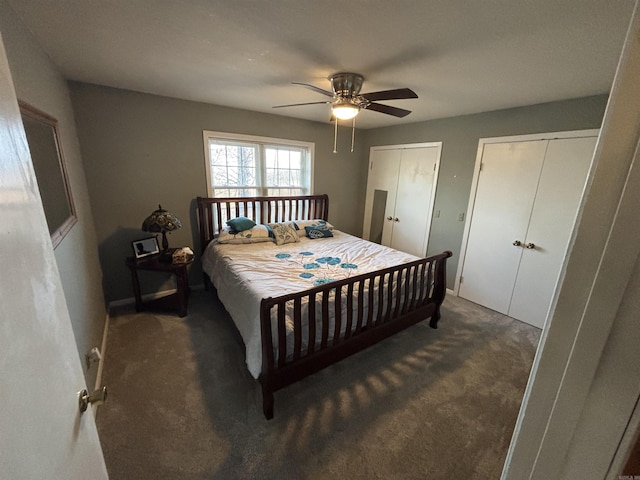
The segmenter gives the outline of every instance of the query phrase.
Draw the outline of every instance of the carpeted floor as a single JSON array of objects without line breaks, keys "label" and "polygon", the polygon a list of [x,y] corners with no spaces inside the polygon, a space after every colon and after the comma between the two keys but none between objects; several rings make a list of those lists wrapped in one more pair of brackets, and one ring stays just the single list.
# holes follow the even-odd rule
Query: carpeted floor
[{"label": "carpeted floor", "polygon": [[455,297],[447,296],[437,331],[422,323],[275,394],[275,418],[269,422],[262,417],[259,385],[244,367],[244,348],[228,314],[211,292],[197,291],[191,295],[188,317],[123,311],[112,316],[108,334],[103,381],[109,388],[108,402],[99,409],[97,421],[107,467],[112,480],[213,479],[499,479],[541,330]]}]

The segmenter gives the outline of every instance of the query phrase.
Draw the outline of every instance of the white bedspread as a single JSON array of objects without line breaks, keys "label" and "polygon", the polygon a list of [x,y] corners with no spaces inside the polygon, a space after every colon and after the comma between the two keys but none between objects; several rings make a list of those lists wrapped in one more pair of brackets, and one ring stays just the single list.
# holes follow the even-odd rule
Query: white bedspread
[{"label": "white bedspread", "polygon": [[256,378],[260,375],[262,359],[260,324],[260,302],[263,298],[275,297],[308,289],[321,284],[416,260],[418,257],[363,240],[334,229],[334,237],[313,240],[303,237],[300,242],[278,246],[271,242],[248,244],[220,244],[211,241],[202,258],[204,272],[208,274],[217,290],[218,296],[231,316],[243,338],[246,348],[246,363],[251,374]]}]

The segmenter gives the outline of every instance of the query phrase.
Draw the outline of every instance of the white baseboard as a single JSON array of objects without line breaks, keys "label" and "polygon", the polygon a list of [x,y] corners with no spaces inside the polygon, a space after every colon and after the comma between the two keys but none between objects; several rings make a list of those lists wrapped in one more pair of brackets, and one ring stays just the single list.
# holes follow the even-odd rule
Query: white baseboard
[{"label": "white baseboard", "polygon": [[[149,294],[141,295],[142,302],[154,300],[170,294],[176,293],[177,289],[175,288],[157,292]],[[124,299],[116,300],[109,302],[108,306],[109,310],[114,308],[131,305],[135,304],[135,297],[129,297]],[[188,287],[192,290],[204,290],[204,284],[198,284]]]},{"label": "white baseboard", "polygon": [[455,292],[454,291],[454,290],[447,288],[446,290],[446,294],[449,295],[453,296],[457,296]]},{"label": "white baseboard", "polygon": [[109,312],[107,312],[104,326],[102,339],[100,349],[100,358],[97,371],[95,389],[100,388],[102,377],[103,369],[105,358],[107,341],[110,318]]},{"label": "white baseboard", "polygon": [[[100,349],[100,359],[98,363],[98,366],[94,388],[94,391],[102,387],[102,377],[104,364],[105,360],[108,332],[110,321],[110,315],[108,310],[106,314],[101,344]],[[92,404],[92,412],[95,419],[99,405]]]},{"label": "white baseboard", "polygon": [[[157,292],[150,294],[146,294],[141,297],[142,301],[148,301],[163,297],[163,296],[175,293],[177,291],[174,287],[173,289]],[[109,309],[135,304],[135,297],[129,297],[127,298],[113,301],[109,302]]]}]

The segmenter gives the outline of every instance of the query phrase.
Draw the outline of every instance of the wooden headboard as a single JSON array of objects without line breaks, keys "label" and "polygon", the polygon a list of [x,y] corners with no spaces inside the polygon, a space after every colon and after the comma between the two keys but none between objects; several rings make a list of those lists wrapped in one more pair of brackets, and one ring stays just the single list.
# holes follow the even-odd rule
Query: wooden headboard
[{"label": "wooden headboard", "polygon": [[281,197],[238,197],[216,198],[197,197],[198,218],[200,233],[200,244],[202,253],[211,240],[216,238],[228,219],[243,216],[251,219],[259,224],[273,223],[296,220],[328,219],[328,194],[317,195]]}]

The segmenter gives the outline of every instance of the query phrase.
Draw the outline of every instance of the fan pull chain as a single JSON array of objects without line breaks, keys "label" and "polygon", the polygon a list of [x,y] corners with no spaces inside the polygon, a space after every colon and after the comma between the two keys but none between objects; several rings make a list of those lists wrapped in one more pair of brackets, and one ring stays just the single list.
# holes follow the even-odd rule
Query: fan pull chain
[{"label": "fan pull chain", "polygon": [[353,153],[354,149],[355,128],[356,117],[354,115],[353,119],[352,128],[352,136],[351,141],[352,139],[351,148],[351,153]]},{"label": "fan pull chain", "polygon": [[[338,120],[336,116],[335,120],[334,131],[334,139],[333,154],[337,153],[337,144],[338,124]],[[355,136],[355,121],[356,123],[355,117],[353,117],[352,124],[351,148],[351,152],[352,154],[354,150]]]}]

